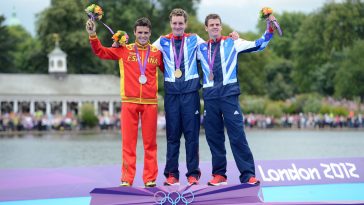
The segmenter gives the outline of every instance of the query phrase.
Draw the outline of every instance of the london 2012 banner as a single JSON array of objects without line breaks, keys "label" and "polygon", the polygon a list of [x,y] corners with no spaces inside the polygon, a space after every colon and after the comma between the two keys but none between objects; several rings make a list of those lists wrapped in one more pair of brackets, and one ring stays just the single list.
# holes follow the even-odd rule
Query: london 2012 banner
[{"label": "london 2012 banner", "polygon": [[334,159],[316,159],[294,160],[280,160],[258,161],[256,163],[256,174],[261,181],[263,186],[288,186],[312,184],[324,184],[347,183],[355,183],[364,182],[364,158],[338,158]]}]

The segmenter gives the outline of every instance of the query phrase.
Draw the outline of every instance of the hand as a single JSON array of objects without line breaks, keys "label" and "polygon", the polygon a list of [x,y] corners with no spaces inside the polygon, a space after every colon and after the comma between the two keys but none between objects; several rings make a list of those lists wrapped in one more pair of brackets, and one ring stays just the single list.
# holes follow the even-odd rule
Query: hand
[{"label": "hand", "polygon": [[89,36],[93,36],[96,35],[96,25],[94,21],[90,19],[86,22],[86,31],[88,32]]},{"label": "hand", "polygon": [[113,42],[112,46],[113,48],[117,48],[120,47],[120,43],[116,42]]},{"label": "hand", "polygon": [[270,16],[269,14],[268,20],[272,22],[272,21],[276,21],[276,19],[273,15],[272,13]]},{"label": "hand", "polygon": [[275,20],[276,22],[276,19],[272,14],[268,16],[267,21],[267,30],[272,33],[277,29],[274,23]]},{"label": "hand", "polygon": [[232,38],[234,39],[232,40],[237,40],[239,38],[239,34],[235,31],[234,31],[228,35]]}]

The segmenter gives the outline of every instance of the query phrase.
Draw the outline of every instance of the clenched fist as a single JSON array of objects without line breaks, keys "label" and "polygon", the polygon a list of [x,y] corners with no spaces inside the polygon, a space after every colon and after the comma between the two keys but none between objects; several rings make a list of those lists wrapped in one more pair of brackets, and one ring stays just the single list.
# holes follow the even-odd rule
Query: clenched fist
[{"label": "clenched fist", "polygon": [[90,36],[92,36],[96,35],[96,26],[95,22],[90,19],[86,22],[86,30]]}]

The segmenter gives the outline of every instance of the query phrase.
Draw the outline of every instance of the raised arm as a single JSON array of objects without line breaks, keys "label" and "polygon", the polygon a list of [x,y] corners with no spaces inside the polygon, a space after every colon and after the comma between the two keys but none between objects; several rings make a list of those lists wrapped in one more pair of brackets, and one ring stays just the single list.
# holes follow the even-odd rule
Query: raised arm
[{"label": "raised arm", "polygon": [[121,48],[108,48],[103,46],[97,37],[96,32],[96,27],[95,22],[90,19],[86,22],[86,31],[88,32],[89,36],[90,44],[95,55],[102,59],[114,60],[118,60],[121,58],[120,53],[120,49],[123,49]]},{"label": "raised arm", "polygon": [[[240,52],[244,53],[251,52],[257,52],[265,49],[270,41],[272,39],[274,30],[271,24],[269,24],[264,34],[258,39],[254,41],[248,41],[241,39],[234,41],[234,45],[237,51]],[[269,18],[273,20],[275,18],[272,14]]]}]

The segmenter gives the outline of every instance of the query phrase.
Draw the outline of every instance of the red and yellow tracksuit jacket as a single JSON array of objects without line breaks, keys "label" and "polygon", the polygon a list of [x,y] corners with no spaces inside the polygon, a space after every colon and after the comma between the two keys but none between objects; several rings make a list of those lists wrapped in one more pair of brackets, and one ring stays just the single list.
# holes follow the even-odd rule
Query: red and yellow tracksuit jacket
[{"label": "red and yellow tracksuit jacket", "polygon": [[[163,66],[162,53],[154,46],[149,44],[146,46],[141,45],[136,42],[128,45],[116,48],[109,48],[103,47],[97,37],[90,37],[90,41],[93,51],[100,59],[119,60],[120,78],[120,93],[122,102],[127,102],[141,104],[157,104],[158,77],[157,66],[163,71],[164,67]],[[147,78],[147,83],[143,85],[139,83],[139,76],[141,75],[134,47],[135,44],[137,44],[141,58],[141,62],[144,62],[144,58],[146,54],[148,45],[150,46],[150,51],[145,74]]]},{"label": "red and yellow tracksuit jacket", "polygon": [[[156,180],[158,173],[156,136],[158,107],[157,104],[158,74],[157,70],[158,66],[163,72],[163,62],[161,52],[154,46],[149,44],[145,46],[135,43],[130,44],[117,48],[109,48],[103,47],[97,37],[90,37],[90,42],[93,51],[100,59],[119,60],[120,76],[120,91],[122,103],[121,116],[122,150],[122,172],[121,181],[133,184],[136,170],[136,150],[138,134],[138,127],[139,119],[141,119],[143,144],[144,150],[144,164],[143,179],[144,183]],[[143,63],[147,52],[148,46],[150,46],[150,50],[145,71],[147,81],[144,85],[139,82],[139,78],[141,74],[134,45],[137,45],[140,58],[140,62]]]}]

